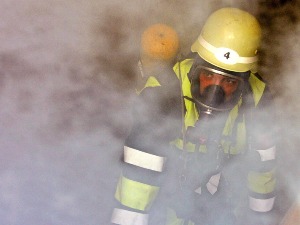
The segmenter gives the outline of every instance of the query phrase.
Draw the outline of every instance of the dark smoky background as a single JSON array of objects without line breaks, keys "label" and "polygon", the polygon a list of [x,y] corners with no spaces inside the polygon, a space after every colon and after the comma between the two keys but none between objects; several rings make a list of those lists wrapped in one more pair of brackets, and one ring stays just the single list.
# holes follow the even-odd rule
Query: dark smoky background
[{"label": "dark smoky background", "polygon": [[[299,43],[300,1],[261,1],[259,5],[258,17],[263,27],[263,40],[261,50],[260,72],[269,84],[274,97],[276,109],[277,121],[279,129],[278,132],[277,158],[278,168],[277,167],[278,179],[278,196],[276,206],[279,214],[284,214],[291,204],[295,204],[299,205],[299,168],[299,133],[300,123],[298,102],[299,90],[298,86],[299,80],[299,51],[300,47]],[[290,224],[295,224],[299,223],[299,206],[298,207],[298,220]]]},{"label": "dark smoky background", "polygon": [[141,33],[148,25],[158,22],[169,24],[177,30],[181,43],[181,53],[187,54],[192,43],[197,37],[206,18],[212,11],[225,6],[232,6],[245,9],[257,15],[263,26],[264,36],[261,52],[262,56],[260,69],[263,77],[270,83],[275,99],[280,130],[280,142],[278,146],[281,201],[277,207],[283,216],[293,200],[297,198],[299,186],[298,146],[299,142],[298,133],[300,124],[299,113],[299,41],[300,1],[213,0],[209,1],[199,0],[176,1],[166,0],[127,1],[81,0],[74,1],[2,0],[0,4],[0,52],[0,121],[1,125],[0,136],[1,149],[0,166],[0,224],[23,225],[32,224],[64,225],[103,224],[110,216],[114,191],[120,170],[120,159],[124,139],[128,133],[133,119],[130,113],[130,109],[137,72],[137,63],[139,56],[139,41]]}]

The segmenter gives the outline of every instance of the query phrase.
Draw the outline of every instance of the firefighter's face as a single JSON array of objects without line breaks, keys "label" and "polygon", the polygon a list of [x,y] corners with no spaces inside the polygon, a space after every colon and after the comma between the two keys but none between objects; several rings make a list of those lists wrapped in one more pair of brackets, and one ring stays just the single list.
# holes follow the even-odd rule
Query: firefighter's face
[{"label": "firefighter's face", "polygon": [[241,97],[244,89],[245,85],[246,74],[241,74],[234,72],[230,73],[221,69],[215,68],[211,68],[200,65],[195,68],[191,74],[191,94],[195,103],[200,111],[226,111],[233,108],[237,104]]},{"label": "firefighter's face", "polygon": [[235,92],[237,89],[239,85],[240,80],[231,77],[225,76],[206,70],[200,70],[199,76],[200,88],[200,94],[202,95],[207,87],[214,85],[220,86],[223,90],[225,95],[225,101],[227,101],[231,100],[232,96]]}]

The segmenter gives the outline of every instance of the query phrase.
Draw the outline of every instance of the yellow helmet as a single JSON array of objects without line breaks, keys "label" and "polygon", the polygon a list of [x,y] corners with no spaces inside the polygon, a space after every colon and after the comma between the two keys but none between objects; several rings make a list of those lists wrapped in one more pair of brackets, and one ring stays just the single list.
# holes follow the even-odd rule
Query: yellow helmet
[{"label": "yellow helmet", "polygon": [[210,15],[202,29],[201,34],[191,47],[191,52],[197,52],[202,59],[220,68],[231,71],[239,72],[252,71],[256,70],[258,58],[257,57],[257,51],[260,43],[261,35],[261,29],[259,24],[255,17],[247,12],[236,8],[223,8]]},{"label": "yellow helmet", "polygon": [[158,60],[169,61],[173,59],[176,55],[178,51],[179,47],[179,38],[176,31],[171,27],[165,24],[158,23],[150,26],[143,32],[141,39],[141,58],[147,58],[153,60]]}]

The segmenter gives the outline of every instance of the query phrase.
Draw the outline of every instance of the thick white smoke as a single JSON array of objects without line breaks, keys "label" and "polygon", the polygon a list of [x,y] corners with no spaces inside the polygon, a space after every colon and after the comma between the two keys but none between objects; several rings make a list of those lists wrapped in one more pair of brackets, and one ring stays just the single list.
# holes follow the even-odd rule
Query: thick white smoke
[{"label": "thick white smoke", "polygon": [[[205,19],[212,11],[223,6],[234,6],[246,9],[258,15],[261,6],[258,1],[226,0],[203,1],[191,0],[183,2],[153,0],[141,1],[88,1],[54,0],[50,1],[28,0],[2,0],[0,4],[1,15],[0,26],[0,105],[1,139],[0,188],[0,225],[27,225],[44,224],[63,225],[102,224],[110,215],[113,196],[120,169],[119,162],[124,140],[131,126],[130,103],[136,75],[136,64],[138,59],[140,34],[147,25],[156,22],[168,23],[176,28],[182,41],[182,52],[187,53],[191,44],[198,35]],[[265,17],[272,22],[272,26],[265,26],[274,37],[267,41],[263,52],[267,59],[262,66],[262,70],[274,88],[284,140],[279,150],[286,161],[280,163],[287,174],[285,187],[288,191],[288,197],[296,193],[299,182],[295,178],[299,171],[299,166],[287,169],[289,165],[296,165],[298,154],[297,150],[299,125],[298,110],[298,60],[299,8],[291,6],[285,10],[263,8]]]}]

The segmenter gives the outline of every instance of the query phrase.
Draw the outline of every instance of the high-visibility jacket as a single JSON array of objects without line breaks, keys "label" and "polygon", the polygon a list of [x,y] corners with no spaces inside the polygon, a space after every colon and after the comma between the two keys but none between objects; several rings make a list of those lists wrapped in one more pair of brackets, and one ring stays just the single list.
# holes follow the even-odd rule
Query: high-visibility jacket
[{"label": "high-visibility jacket", "polygon": [[[152,143],[147,143],[147,133],[144,137],[133,129],[130,135],[133,142],[125,143],[123,156],[124,164],[130,169],[125,169],[121,175],[116,190],[115,197],[120,204],[119,207],[115,207],[112,217],[112,223],[123,225],[148,225],[149,213],[154,202],[160,191],[160,187],[161,183],[164,178],[164,169],[167,159],[167,149],[162,149],[154,147],[157,143],[151,139]],[[248,174],[249,205],[250,209],[259,212],[267,212],[271,210],[274,204],[275,196],[274,192],[276,179],[274,166],[275,156],[275,142],[270,142],[268,146],[262,145],[254,140],[253,148],[248,149],[246,122],[244,112],[239,112],[243,99],[229,112],[222,134],[222,139],[220,143],[225,154],[236,155],[247,152],[246,156],[252,157],[250,170]],[[174,65],[174,70],[180,82],[183,95],[191,98],[190,85],[188,74],[193,64],[193,59],[187,59]],[[261,100],[266,91],[266,84],[255,75],[251,74],[249,79],[249,83],[251,87],[254,103],[254,108],[260,107]],[[187,99],[184,99],[185,112],[184,119],[184,125],[185,129],[193,127],[199,118],[198,112],[194,103]],[[164,89],[169,83],[162,84],[158,78],[149,76],[147,79],[143,88],[137,91],[138,94],[148,91],[152,91],[157,92],[157,88]],[[218,191],[218,187],[221,177],[220,173],[211,176],[203,187],[198,188],[205,188],[213,195]],[[184,150],[191,152],[204,152],[208,151],[205,145],[201,145],[197,150],[194,143],[187,143]],[[183,142],[181,138],[168,137],[171,145],[175,146],[181,150],[183,147]],[[175,219],[171,224],[183,224],[184,220],[179,218],[170,210],[168,217]],[[137,119],[146,119],[139,115],[144,113],[143,107],[138,110]],[[157,139],[161,138],[162,134],[156,134],[155,127],[153,129]],[[264,118],[264,112],[258,115]],[[192,225],[194,224],[191,220],[188,224]],[[194,191],[201,193],[200,189]],[[257,118],[252,118],[252,123]],[[154,102],[157,100],[150,98]],[[162,126],[167,125],[162,122]],[[168,94],[164,97],[168,98]]]}]

